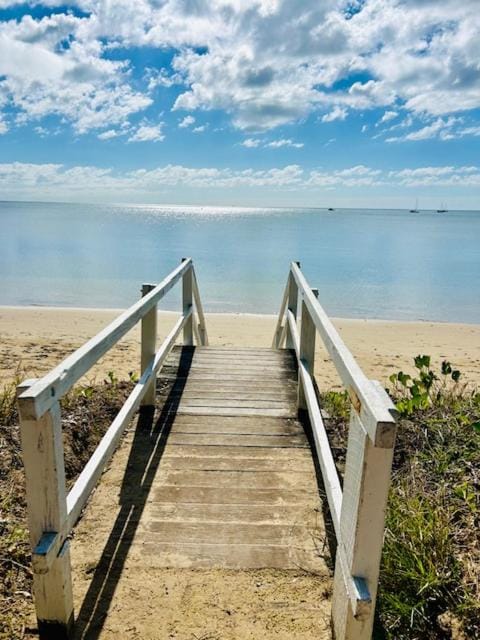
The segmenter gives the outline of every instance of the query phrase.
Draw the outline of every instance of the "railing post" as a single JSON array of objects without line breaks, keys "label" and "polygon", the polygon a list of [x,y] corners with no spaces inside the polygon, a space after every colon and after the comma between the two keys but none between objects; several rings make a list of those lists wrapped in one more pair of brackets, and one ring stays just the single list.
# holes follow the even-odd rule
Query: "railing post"
[{"label": "railing post", "polygon": [[[157,304],[144,315],[141,321],[141,375],[155,355],[156,351],[157,327]],[[154,376],[141,402],[141,406],[155,406],[156,380]],[[155,284],[148,284],[146,283],[142,285],[141,293],[143,297],[148,294],[151,290],[155,288]]]},{"label": "railing post", "polygon": [[[298,286],[295,279],[293,275],[290,270],[289,276],[289,280],[288,287],[289,288],[287,310],[288,308],[297,319],[298,293]],[[294,349],[294,343],[289,326],[287,321],[286,332],[286,342],[285,347],[288,349]],[[297,262],[298,266],[300,266],[300,262]]]},{"label": "railing post", "polygon": [[[193,306],[193,270],[191,266],[184,274],[182,282],[183,283],[182,290],[183,313],[186,313]],[[184,326],[183,335],[183,341],[184,345],[194,345],[193,336],[193,313]],[[182,261],[186,260],[184,257]]]},{"label": "railing post", "polygon": [[[338,542],[333,591],[332,606],[333,626],[336,640],[370,640],[373,628],[377,587],[383,542],[385,513],[390,483],[391,468],[393,456],[393,446],[386,448],[376,447],[367,433],[356,411],[352,408],[349,431],[343,490],[343,496],[340,523],[341,538]],[[369,598],[357,612],[353,611],[346,581],[348,574],[354,578],[362,578],[369,594]]]},{"label": "railing post", "polygon": [[[25,470],[26,492],[29,532],[32,555],[44,533],[61,533],[66,523],[66,492],[60,406],[57,400],[40,419],[26,419],[22,414],[22,404],[19,400],[20,427],[23,459]],[[74,618],[69,545],[68,539],[63,545],[59,553],[45,573],[37,573],[34,566],[33,586],[39,635],[42,640],[53,639],[67,640],[73,637],[73,628]],[[18,396],[31,386],[32,381],[26,381],[17,387]]]},{"label": "railing post", "polygon": [[[300,333],[299,358],[305,366],[309,374],[313,377],[314,373],[315,342],[316,336],[316,328],[304,300],[302,298],[301,307],[301,322]],[[307,405],[302,382],[299,375],[298,382],[297,406],[299,410],[307,410]]]}]

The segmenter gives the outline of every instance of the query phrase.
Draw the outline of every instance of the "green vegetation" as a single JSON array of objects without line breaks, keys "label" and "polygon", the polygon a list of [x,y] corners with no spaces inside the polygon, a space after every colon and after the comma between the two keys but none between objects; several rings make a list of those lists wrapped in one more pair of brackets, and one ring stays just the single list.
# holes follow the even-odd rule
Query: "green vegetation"
[{"label": "green vegetation", "polygon": [[[31,583],[30,554],[27,529],[24,479],[15,395],[17,380],[0,390],[0,640],[11,640],[24,637],[24,629],[31,606]],[[75,388],[62,400],[62,410],[66,475],[68,485],[72,484],[92,453],[103,434],[124,402],[132,387],[132,382],[120,382],[111,371],[103,384]]]},{"label": "green vegetation", "polygon": [[[377,609],[379,621],[378,637],[385,637],[390,640],[451,638],[457,640],[480,637],[480,499],[480,394],[459,383],[460,373],[444,361],[439,372],[431,371],[429,356],[418,356],[415,360],[416,375],[412,376],[400,372],[390,377],[393,387],[390,392],[400,414],[394,459],[392,481],[386,520],[386,530]],[[327,426],[339,472],[343,471],[347,431],[348,398],[345,393],[330,392],[322,397],[323,405],[330,417]]]}]

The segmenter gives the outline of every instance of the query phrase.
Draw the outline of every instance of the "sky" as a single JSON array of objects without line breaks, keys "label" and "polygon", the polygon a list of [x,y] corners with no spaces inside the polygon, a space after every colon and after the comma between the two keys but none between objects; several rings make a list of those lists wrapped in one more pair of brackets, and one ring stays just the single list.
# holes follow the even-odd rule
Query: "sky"
[{"label": "sky", "polygon": [[0,0],[0,200],[32,200],[269,206],[413,207],[417,199],[420,208],[480,209],[480,0],[159,0],[78,0],[65,5],[57,0],[23,2]]}]

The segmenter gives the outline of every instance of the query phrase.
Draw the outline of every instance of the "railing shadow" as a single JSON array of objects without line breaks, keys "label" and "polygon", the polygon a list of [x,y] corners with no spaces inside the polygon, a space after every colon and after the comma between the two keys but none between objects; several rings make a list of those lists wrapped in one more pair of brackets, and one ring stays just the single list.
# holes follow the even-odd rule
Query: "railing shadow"
[{"label": "railing shadow", "polygon": [[194,350],[190,348],[181,350],[179,367],[182,377],[174,381],[156,420],[153,407],[146,407],[141,410],[137,423],[120,494],[120,509],[110,533],[77,617],[75,636],[78,640],[95,640],[100,635],[118,583],[123,571],[126,559],[147,501],[156,474],[162,458],[170,431],[174,420],[192,361]]}]

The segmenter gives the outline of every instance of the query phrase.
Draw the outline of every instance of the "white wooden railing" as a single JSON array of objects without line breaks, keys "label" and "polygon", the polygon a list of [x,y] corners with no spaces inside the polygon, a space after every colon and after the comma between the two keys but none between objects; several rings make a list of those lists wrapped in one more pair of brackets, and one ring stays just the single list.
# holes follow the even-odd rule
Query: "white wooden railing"
[{"label": "white wooden railing", "polygon": [[[287,347],[296,351],[298,366],[298,408],[308,412],[337,543],[332,604],[332,622],[336,640],[366,640],[371,638],[384,531],[384,523],[396,431],[394,406],[381,385],[375,381],[368,380],[345,345],[317,299],[318,292],[311,289],[301,271],[299,263],[292,263],[273,341],[273,348]],[[318,332],[347,391],[352,405],[345,469],[342,489],[331,451],[313,381],[316,333]]]},{"label": "white wooden railing", "polygon": [[[208,345],[205,321],[192,260],[187,258],[158,285],[143,284],[141,299],[44,377],[40,379],[24,381],[17,389],[24,465],[25,469],[28,518],[34,580],[34,595],[40,638],[72,638],[74,618],[69,547],[69,536],[90,494],[117,445],[126,427],[139,407],[154,405],[156,376],[183,328],[183,344],[192,345],[195,335],[199,345]],[[141,320],[141,377],[71,489],[67,496],[65,479],[60,400],[87,371]],[[181,278],[183,285],[183,313],[160,347],[156,350],[157,304]]]}]

